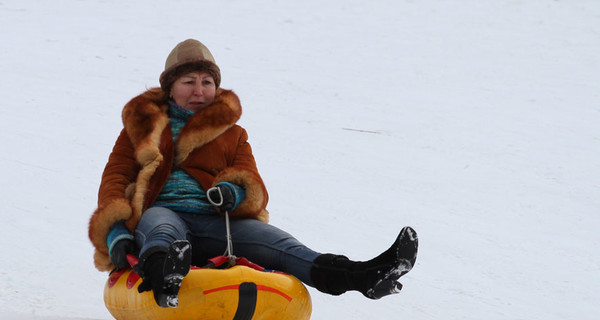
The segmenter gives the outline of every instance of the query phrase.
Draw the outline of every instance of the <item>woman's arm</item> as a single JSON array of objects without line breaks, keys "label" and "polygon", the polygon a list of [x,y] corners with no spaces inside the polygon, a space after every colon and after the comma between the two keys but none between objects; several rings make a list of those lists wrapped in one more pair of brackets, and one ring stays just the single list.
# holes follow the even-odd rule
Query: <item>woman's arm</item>
[{"label": "woman's arm", "polygon": [[265,209],[268,201],[268,193],[258,170],[248,139],[247,133],[244,128],[238,127],[240,131],[235,154],[231,165],[220,172],[216,177],[213,186],[220,182],[229,182],[242,187],[245,191],[245,198],[230,215],[235,218],[254,218],[268,223],[268,213]]},{"label": "woman's arm", "polygon": [[131,217],[132,211],[129,198],[132,187],[140,167],[139,163],[135,159],[134,148],[125,131],[126,130],[122,130],[109,157],[103,173],[98,195],[98,207],[94,212],[90,220],[89,227],[89,237],[96,249],[94,257],[96,266],[99,270],[106,271],[112,268],[110,261],[107,243],[107,236],[114,224],[122,220],[126,220]]}]

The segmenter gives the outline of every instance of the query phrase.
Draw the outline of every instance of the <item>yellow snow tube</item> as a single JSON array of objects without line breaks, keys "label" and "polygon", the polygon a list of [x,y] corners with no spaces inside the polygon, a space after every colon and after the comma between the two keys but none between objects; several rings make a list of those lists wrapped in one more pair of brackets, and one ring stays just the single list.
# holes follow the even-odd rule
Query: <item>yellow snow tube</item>
[{"label": "yellow snow tube", "polygon": [[179,294],[179,305],[175,308],[161,308],[155,303],[152,291],[138,293],[137,288],[141,282],[139,275],[130,269],[124,270],[111,274],[105,286],[104,295],[105,306],[117,320],[138,319],[196,319],[209,320],[213,319],[258,320],[276,319],[280,320],[309,319],[312,311],[311,298],[305,286],[293,276],[281,273],[260,271],[246,266],[237,265],[227,269],[211,269],[193,268],[184,279]]}]

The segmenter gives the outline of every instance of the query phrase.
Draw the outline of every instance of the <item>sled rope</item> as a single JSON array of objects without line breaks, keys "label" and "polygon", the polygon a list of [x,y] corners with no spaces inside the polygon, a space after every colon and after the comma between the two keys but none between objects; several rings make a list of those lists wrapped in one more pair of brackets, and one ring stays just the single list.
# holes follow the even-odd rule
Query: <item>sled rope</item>
[{"label": "sled rope", "polygon": [[[236,257],[233,253],[232,237],[231,234],[228,209],[225,211],[226,231],[226,236],[227,246],[224,255],[229,258],[229,263],[231,266],[235,265]],[[224,202],[222,193],[220,189],[216,187],[208,189],[207,195],[208,201],[214,206],[221,206]],[[218,201],[216,201],[210,196],[212,192],[216,192],[220,195]]]},{"label": "sled rope", "polygon": [[232,238],[230,228],[229,215],[227,210],[225,213],[226,229],[226,231],[227,247],[224,255],[228,256],[230,260],[230,262],[235,262],[235,255],[233,255],[232,240]]}]

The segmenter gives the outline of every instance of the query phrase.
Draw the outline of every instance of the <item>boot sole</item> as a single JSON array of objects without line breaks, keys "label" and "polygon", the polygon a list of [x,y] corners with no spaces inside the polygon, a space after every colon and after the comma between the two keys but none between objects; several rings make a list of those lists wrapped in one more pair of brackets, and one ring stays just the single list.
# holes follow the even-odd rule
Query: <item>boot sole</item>
[{"label": "boot sole", "polygon": [[163,269],[165,275],[164,280],[164,291],[160,294],[158,304],[162,307],[178,307],[178,299],[177,295],[183,279],[189,272],[191,264],[191,244],[185,240],[177,240],[172,243],[168,250]]}]

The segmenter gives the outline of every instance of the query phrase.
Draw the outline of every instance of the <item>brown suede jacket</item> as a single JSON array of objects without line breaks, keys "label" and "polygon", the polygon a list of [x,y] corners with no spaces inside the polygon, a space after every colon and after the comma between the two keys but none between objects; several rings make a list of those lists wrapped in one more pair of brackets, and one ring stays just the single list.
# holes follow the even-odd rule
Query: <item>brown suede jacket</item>
[{"label": "brown suede jacket", "polygon": [[110,155],[103,173],[98,198],[98,208],[94,211],[89,224],[89,237],[95,247],[94,262],[97,269],[101,271],[108,271],[113,268],[108,253],[106,239],[111,227],[118,221],[123,220],[130,231],[134,231],[144,211],[151,206],[167,181],[172,170],[181,168],[195,178],[206,190],[220,182],[227,181],[243,187],[247,196],[234,211],[230,213],[231,218],[254,218],[268,223],[268,214],[266,207],[268,200],[268,193],[258,172],[246,131],[236,123],[241,116],[242,111],[239,99],[233,91],[218,88],[215,100],[211,105],[193,114],[174,143],[167,113],[169,106],[164,101],[162,91],[157,88],[148,91],[134,98],[125,105],[122,114],[124,128],[121,132]]}]

